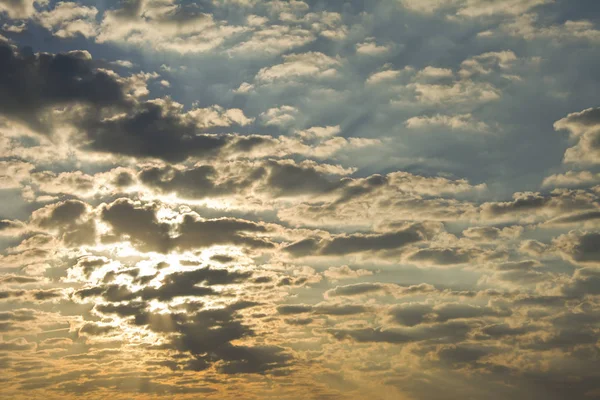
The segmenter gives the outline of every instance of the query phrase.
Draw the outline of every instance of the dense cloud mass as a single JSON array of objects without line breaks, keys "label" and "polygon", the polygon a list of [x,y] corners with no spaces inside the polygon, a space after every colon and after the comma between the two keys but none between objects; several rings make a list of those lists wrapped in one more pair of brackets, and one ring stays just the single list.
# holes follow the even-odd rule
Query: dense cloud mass
[{"label": "dense cloud mass", "polygon": [[600,397],[600,83],[600,4],[593,0],[387,0],[366,1],[282,0],[122,0],[111,2],[80,0],[0,0],[0,399],[337,399],[342,400],[591,399]]}]

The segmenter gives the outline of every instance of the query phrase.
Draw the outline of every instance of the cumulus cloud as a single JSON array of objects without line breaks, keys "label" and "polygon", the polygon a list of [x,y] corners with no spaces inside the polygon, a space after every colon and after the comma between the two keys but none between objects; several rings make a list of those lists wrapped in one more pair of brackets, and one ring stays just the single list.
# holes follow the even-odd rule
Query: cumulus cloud
[{"label": "cumulus cloud", "polygon": [[600,146],[597,144],[600,143],[600,109],[591,108],[580,112],[570,114],[566,117],[557,121],[554,125],[556,130],[567,130],[576,142],[575,146],[568,148],[565,153],[564,160],[567,163],[582,164],[596,164],[600,158]]}]

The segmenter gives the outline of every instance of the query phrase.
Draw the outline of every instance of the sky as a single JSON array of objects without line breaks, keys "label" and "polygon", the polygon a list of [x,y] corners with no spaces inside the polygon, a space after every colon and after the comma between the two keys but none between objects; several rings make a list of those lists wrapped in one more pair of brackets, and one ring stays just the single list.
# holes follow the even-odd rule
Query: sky
[{"label": "sky", "polygon": [[0,0],[0,398],[13,399],[467,400],[600,399],[600,45],[600,0],[119,0],[110,1]]}]

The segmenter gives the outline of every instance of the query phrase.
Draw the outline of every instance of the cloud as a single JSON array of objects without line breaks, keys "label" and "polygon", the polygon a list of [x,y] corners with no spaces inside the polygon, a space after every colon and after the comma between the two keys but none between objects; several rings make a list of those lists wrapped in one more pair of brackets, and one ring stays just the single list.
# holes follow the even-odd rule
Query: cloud
[{"label": "cloud", "polygon": [[574,146],[569,148],[565,151],[564,159],[564,163],[583,164],[596,164],[600,158],[600,109],[591,108],[580,112],[570,114],[566,117],[556,122],[553,127],[557,130],[566,130],[570,132],[572,138],[578,142]]},{"label": "cloud", "polygon": [[[542,39],[543,40],[550,40],[556,43],[565,43],[583,41],[588,41],[596,44],[600,39],[600,31],[596,29],[593,23],[587,20],[567,20],[563,23],[551,24],[547,25],[539,22],[539,16],[534,13],[526,13],[519,16],[514,20],[503,23],[500,27],[500,32],[512,36],[521,37],[530,41]],[[495,31],[486,31],[484,36],[493,36]]]},{"label": "cloud", "polygon": [[589,186],[600,183],[600,173],[593,173],[589,171],[568,171],[563,174],[554,174],[544,178],[542,185],[545,187],[575,187],[573,188]]},{"label": "cloud", "polygon": [[474,119],[471,114],[464,114],[452,116],[439,115],[429,116],[431,117],[425,116],[411,117],[405,122],[407,127],[413,129],[419,129],[438,126],[441,127],[447,127],[453,130],[458,130],[480,132],[487,133],[491,128],[485,123]]},{"label": "cloud", "polygon": [[283,56],[283,63],[264,68],[258,71],[255,80],[257,85],[289,84],[300,83],[305,80],[311,80],[327,78],[334,78],[337,74],[337,68],[342,64],[339,59],[333,58],[319,52],[307,52],[309,53],[292,54]]},{"label": "cloud", "polygon": [[206,52],[216,48],[226,40],[245,31],[244,27],[228,25],[226,22],[216,21],[210,13],[206,13],[196,4],[190,3],[179,5],[157,2],[135,2],[133,7],[126,3],[120,8],[105,11],[102,20],[96,40],[101,43],[108,42],[122,43],[134,46],[146,46],[156,50],[176,52],[181,54]]},{"label": "cloud", "polygon": [[575,263],[590,264],[594,265],[600,263],[600,233],[596,232],[582,232],[573,231],[562,235],[553,240],[553,244],[565,258]]},{"label": "cloud", "polygon": [[303,305],[289,305],[279,306],[277,309],[278,313],[282,315],[294,315],[311,313],[315,315],[343,316],[347,316],[366,313],[369,309],[361,305],[354,305],[320,304],[315,306]]},{"label": "cloud", "polygon": [[5,12],[10,18],[17,19],[21,19],[29,17],[34,14],[36,10],[36,6],[43,6],[47,4],[49,0],[4,0],[0,2],[0,12]]},{"label": "cloud", "polygon": [[73,51],[66,53],[53,55],[48,53],[32,54],[16,52],[11,45],[0,41],[0,62],[5,70],[0,80],[0,84],[3,88],[0,103],[4,115],[22,121],[38,131],[47,131],[48,127],[44,120],[42,113],[49,107],[81,103],[100,107],[117,106],[125,102],[125,96],[122,86],[115,77],[104,71],[94,69],[89,51]]},{"label": "cloud", "polygon": [[4,189],[21,188],[21,182],[27,179],[30,173],[35,167],[33,164],[19,160],[7,160],[5,161],[0,161],[0,166],[3,172],[0,175],[0,188]]},{"label": "cloud", "polygon": [[556,189],[549,194],[543,195],[537,192],[525,192],[513,193],[513,201],[499,202],[487,202],[480,205],[481,215],[484,219],[500,219],[511,220],[528,215],[530,220],[534,220],[538,218],[544,218],[553,217],[570,214],[576,211],[592,211],[596,209],[596,196],[593,192],[581,190]]},{"label": "cloud", "polygon": [[379,56],[384,55],[388,53],[392,50],[392,45],[378,45],[374,40],[374,38],[370,38],[366,41],[361,43],[356,44],[356,50],[357,54],[367,56]]},{"label": "cloud", "polygon": [[59,236],[67,245],[72,246],[91,244],[95,242],[96,227],[95,222],[89,215],[89,209],[86,203],[76,200],[65,200],[65,201],[53,204],[37,210],[31,217],[33,223],[53,231],[58,231]]},{"label": "cloud", "polygon": [[331,267],[324,272],[324,276],[328,278],[329,280],[334,281],[345,279],[355,279],[360,277],[373,275],[373,272],[368,270],[362,269],[353,269],[346,265],[338,267]]},{"label": "cloud", "polygon": [[361,343],[377,342],[397,344],[416,342],[433,339],[452,338],[457,339],[465,337],[467,333],[471,330],[471,325],[465,322],[452,321],[444,323],[407,328],[394,328],[384,329],[380,328],[348,329],[330,329],[329,332],[333,337],[339,340],[349,339]]},{"label": "cloud", "polygon": [[523,231],[523,227],[519,226],[506,227],[501,229],[496,227],[490,226],[483,226],[479,227],[470,227],[463,231],[463,235],[468,238],[472,240],[479,241],[494,241],[500,239],[507,239],[505,240],[515,239],[519,237]]},{"label": "cloud", "polygon": [[545,4],[550,2],[550,0],[527,0],[523,1],[515,0],[502,0],[491,3],[485,0],[425,0],[421,1],[415,0],[401,0],[401,4],[406,8],[410,10],[422,13],[433,13],[439,10],[452,10],[456,12],[456,16],[468,18],[476,18],[490,16],[500,14],[519,15],[537,6]]},{"label": "cloud", "polygon": [[98,11],[95,7],[82,6],[75,3],[65,2],[59,2],[52,10],[39,12],[34,17],[40,25],[52,31],[54,35],[60,38],[69,38],[77,35],[81,35],[85,37],[92,37],[96,36],[98,28],[96,22],[96,18]]},{"label": "cloud", "polygon": [[425,240],[429,232],[428,227],[419,224],[409,226],[402,230],[381,234],[355,234],[334,236],[328,239],[317,240],[315,239],[304,239],[298,242],[292,243],[284,248],[285,251],[297,257],[322,255],[323,256],[337,256],[358,253],[381,252],[394,250],[398,250],[405,246]]},{"label": "cloud", "polygon": [[408,286],[401,286],[393,284],[374,282],[376,283],[359,283],[341,286],[338,286],[324,293],[324,298],[339,297],[347,297],[367,295],[391,295],[395,297],[400,297],[423,294],[437,291],[436,288],[428,284],[423,284]]},{"label": "cloud", "polygon": [[[159,205],[154,203],[140,204],[127,199],[120,199],[101,208],[101,219],[111,225],[114,235],[120,239],[127,238],[131,243],[142,251],[153,251],[163,253],[176,249],[185,250],[212,246],[219,244],[232,244],[254,248],[270,248],[274,246],[269,240],[245,235],[246,232],[263,233],[267,231],[264,225],[248,221],[230,218],[207,220],[199,218],[196,214],[188,214],[182,215],[181,221],[176,224],[160,221],[157,216]],[[106,238],[110,241],[115,241],[116,238]]]}]

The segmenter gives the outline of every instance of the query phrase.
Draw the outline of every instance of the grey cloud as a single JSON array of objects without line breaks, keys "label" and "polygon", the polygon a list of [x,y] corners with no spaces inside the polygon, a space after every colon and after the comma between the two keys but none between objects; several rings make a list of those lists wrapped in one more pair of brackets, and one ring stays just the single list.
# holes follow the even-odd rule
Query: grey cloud
[{"label": "grey cloud", "polygon": [[553,241],[553,244],[568,258],[577,263],[600,263],[600,233],[596,232],[579,232],[574,231],[560,236]]},{"label": "grey cloud", "polygon": [[266,181],[269,187],[274,190],[276,196],[290,196],[302,194],[321,193],[325,193],[334,189],[340,184],[329,179],[321,172],[317,171],[314,167],[306,166],[300,166],[288,163],[279,163],[273,161],[269,163],[269,173]]},{"label": "grey cloud", "polygon": [[19,309],[12,311],[6,311],[0,312],[0,321],[31,321],[36,319],[35,311],[28,309]]},{"label": "grey cloud", "polygon": [[115,327],[106,325],[101,325],[93,323],[86,323],[80,328],[79,333],[82,333],[95,336],[103,335],[112,331],[115,330]]},{"label": "grey cloud", "polygon": [[595,221],[600,219],[600,211],[589,211],[586,212],[564,216],[553,219],[549,221],[548,220],[548,224],[567,224],[584,223],[590,221]]},{"label": "grey cloud", "polygon": [[23,284],[34,283],[38,281],[38,279],[33,277],[24,276],[10,275],[5,275],[1,277],[0,278],[0,283],[15,284]]},{"label": "grey cloud", "polygon": [[280,315],[291,315],[311,313],[318,315],[328,315],[339,316],[354,315],[364,313],[368,311],[367,307],[361,305],[343,304],[320,304],[315,306],[307,305],[289,305],[279,306],[277,309]]},{"label": "grey cloud", "polygon": [[204,283],[209,286],[216,285],[224,285],[242,282],[248,279],[252,274],[248,272],[243,272],[231,271],[223,269],[214,269],[207,267],[191,271],[177,272],[166,276],[162,285],[158,288],[145,287],[141,292],[141,297],[146,300],[155,298],[164,301],[169,300],[179,296],[203,296],[215,293],[212,289],[208,287],[198,286],[199,283]]},{"label": "grey cloud", "polygon": [[223,183],[217,183],[217,170],[212,165],[203,165],[184,170],[175,169],[169,166],[161,167],[152,167],[144,168],[138,175],[141,182],[166,193],[173,192],[184,198],[202,198],[234,194],[239,191],[248,187],[261,175],[259,170],[253,178],[250,173],[248,178],[240,181],[236,180],[229,180]]},{"label": "grey cloud", "polygon": [[539,327],[531,326],[518,326],[514,327],[509,325],[505,323],[495,324],[486,326],[481,329],[482,333],[493,338],[499,338],[507,336],[516,336],[525,334],[539,329]]},{"label": "grey cloud", "polygon": [[[138,291],[132,291],[128,286],[124,285],[112,284],[104,286],[99,286],[80,290],[75,293],[79,296],[84,299],[89,297],[100,296],[111,302],[129,301],[138,298],[145,300],[157,299],[163,301],[169,301],[177,297],[192,296],[204,296],[216,294],[215,290],[210,287],[216,285],[226,285],[243,282],[249,279],[253,275],[249,272],[232,271],[224,269],[216,269],[209,267],[188,271],[175,272],[166,276],[159,287],[155,287],[147,286]],[[143,308],[143,303],[133,303],[139,305],[132,311],[134,315]],[[203,284],[206,286],[199,286]]]},{"label": "grey cloud", "polygon": [[[17,119],[38,131],[47,133],[52,130],[51,121],[41,115],[47,107],[78,104],[94,106],[76,118],[75,124],[86,137],[84,148],[91,150],[137,157],[151,157],[171,161],[181,161],[191,156],[204,157],[215,155],[228,144],[235,147],[238,143],[249,151],[258,143],[241,145],[244,139],[234,135],[204,134],[194,118],[183,114],[180,108],[171,101],[162,99],[137,102],[126,97],[126,84],[116,75],[96,69],[89,53],[85,51],[75,51],[53,55],[44,53],[34,54],[16,52],[13,47],[4,42],[0,42],[0,86],[3,94],[0,98],[2,114]],[[105,118],[102,112],[115,109],[119,111],[111,118]]]},{"label": "grey cloud", "polygon": [[94,243],[96,235],[96,226],[94,221],[88,214],[88,206],[83,202],[76,200],[67,200],[48,206],[37,211],[32,216],[32,221],[42,227],[53,229],[57,229],[62,240],[68,245],[75,246]]},{"label": "grey cloud", "polygon": [[138,245],[141,249],[153,251],[167,252],[171,245],[171,239],[169,235],[170,228],[169,224],[165,223],[159,222],[156,216],[157,206],[152,204],[138,205],[128,199],[119,199],[112,203],[103,207],[101,211],[101,215],[102,219],[111,225],[115,234],[120,236],[127,235],[134,245]]},{"label": "grey cloud", "polygon": [[451,248],[429,248],[425,249],[421,249],[409,256],[408,260],[412,262],[436,265],[451,265],[469,263],[477,259],[477,257],[481,255],[481,250],[473,249]]},{"label": "grey cloud", "polygon": [[46,289],[44,290],[36,290],[31,292],[35,300],[44,301],[53,299],[61,297],[63,297],[63,293],[62,290],[58,289]]},{"label": "grey cloud", "polygon": [[81,121],[79,127],[88,135],[90,140],[86,147],[92,150],[138,157],[152,157],[174,162],[182,161],[191,156],[200,157],[214,155],[234,138],[234,136],[202,134],[194,122],[185,120],[178,111],[173,109],[163,102],[147,101],[134,108],[127,114],[111,119],[101,119],[91,116]]},{"label": "grey cloud", "polygon": [[513,202],[491,203],[482,204],[482,210],[484,214],[487,214],[493,217],[522,212],[526,212],[539,209],[548,203],[550,199],[537,193],[520,193],[515,195]]},{"label": "grey cloud", "polygon": [[483,203],[480,207],[482,217],[486,219],[490,218],[492,219],[499,218],[516,220],[525,215],[546,219],[564,216],[571,214],[576,211],[597,211],[598,207],[598,198],[597,194],[589,190],[554,189],[550,194],[543,194],[531,192],[514,193],[512,201],[502,202],[491,202]]},{"label": "grey cloud", "polygon": [[312,306],[308,305],[282,305],[284,306],[279,306],[277,309],[280,314],[285,315],[293,315],[297,314],[308,313],[312,311]]},{"label": "grey cloud", "polygon": [[435,316],[430,314],[433,312],[433,306],[426,304],[411,304],[393,307],[389,312],[395,322],[401,325],[408,326],[414,326],[423,323],[428,319],[428,315]]},{"label": "grey cloud", "polygon": [[217,244],[232,244],[246,246],[254,248],[271,248],[274,246],[269,240],[258,237],[252,237],[246,233],[263,233],[267,231],[266,227],[254,222],[229,218],[225,218],[213,220],[200,220],[191,215],[185,215],[182,222],[178,227],[179,236],[176,237],[175,244],[179,249],[191,249],[201,247],[206,247]]},{"label": "grey cloud", "polygon": [[89,53],[82,51],[75,51],[56,55],[41,53],[36,55],[29,53],[18,53],[11,45],[0,41],[0,85],[1,89],[0,104],[3,114],[17,119],[37,130],[46,131],[48,128],[40,114],[45,107],[81,103],[102,107],[123,104],[125,99],[122,87],[116,79],[108,73],[94,69]]},{"label": "grey cloud", "polygon": [[384,329],[380,328],[350,329],[331,329],[327,331],[334,336],[337,340],[350,339],[359,342],[379,342],[400,344],[435,339],[456,340],[465,337],[468,332],[472,329],[472,325],[464,322],[453,321],[439,324],[418,326],[410,328],[394,328]]},{"label": "grey cloud", "polygon": [[140,204],[127,199],[120,199],[108,205],[103,206],[101,213],[102,218],[111,225],[115,234],[120,238],[127,237],[136,246],[145,251],[154,251],[165,253],[175,249],[186,250],[205,247],[220,244],[232,244],[254,248],[271,248],[275,245],[265,238],[253,236],[251,234],[268,232],[264,225],[249,221],[231,218],[225,218],[210,220],[204,220],[192,214],[186,214],[180,223],[172,224],[159,221],[156,215],[159,205],[155,204]]},{"label": "grey cloud", "polygon": [[356,234],[345,236],[334,237],[331,241],[326,242],[320,252],[324,255],[335,255],[348,254],[362,252],[398,249],[409,244],[416,243],[422,241],[425,237],[423,229],[420,225],[416,225],[401,231],[391,233],[379,234]]},{"label": "grey cloud", "polygon": [[405,305],[400,305],[390,309],[389,314],[395,322],[401,325],[412,327],[424,323],[445,322],[456,319],[464,319],[494,317],[506,317],[511,315],[511,311],[494,309],[486,306],[482,307],[468,304],[458,303],[448,303],[435,306],[430,304],[409,303]]},{"label": "grey cloud", "polygon": [[570,282],[567,283],[563,286],[562,291],[566,296],[571,296],[582,297],[588,295],[594,296],[600,294],[600,272],[591,268],[583,268],[576,270]]},{"label": "grey cloud", "polygon": [[355,284],[347,285],[343,286],[339,286],[327,292],[327,296],[335,297],[336,296],[356,296],[371,293],[386,291],[389,288],[386,285],[378,283],[359,283]]}]

